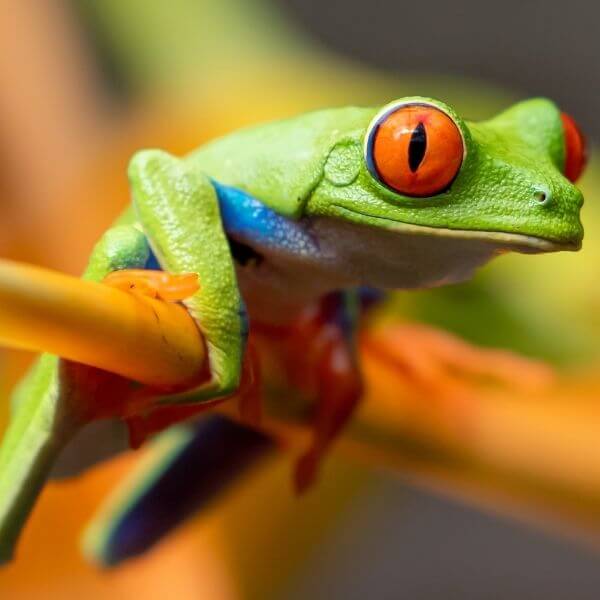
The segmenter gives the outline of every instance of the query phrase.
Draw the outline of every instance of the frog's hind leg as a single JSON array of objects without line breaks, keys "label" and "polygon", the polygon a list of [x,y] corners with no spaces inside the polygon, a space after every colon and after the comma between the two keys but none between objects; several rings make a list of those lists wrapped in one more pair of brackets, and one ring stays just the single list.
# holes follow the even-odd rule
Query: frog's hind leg
[{"label": "frog's hind leg", "polygon": [[83,543],[85,554],[92,560],[105,566],[112,566],[146,551],[188,518],[210,503],[228,488],[244,473],[272,450],[274,444],[265,436],[219,416],[210,416],[195,424],[176,426],[152,440],[134,471],[109,499],[84,534]]}]

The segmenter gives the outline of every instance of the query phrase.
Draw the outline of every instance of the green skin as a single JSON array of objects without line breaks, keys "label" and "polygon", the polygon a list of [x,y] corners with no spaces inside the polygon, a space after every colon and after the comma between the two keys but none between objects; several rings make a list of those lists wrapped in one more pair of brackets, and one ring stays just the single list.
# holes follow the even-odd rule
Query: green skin
[{"label": "green skin", "polygon": [[[447,105],[428,98],[412,97],[401,101],[429,103],[450,114],[460,129],[467,149],[463,164],[449,190],[430,198],[407,198],[381,185],[368,171],[364,156],[365,135],[380,109],[351,107],[321,111],[242,131],[214,141],[180,160],[156,149],[135,154],[129,168],[133,206],[95,247],[85,278],[100,281],[113,270],[144,267],[152,250],[163,269],[175,273],[198,272],[202,289],[184,302],[206,338],[212,377],[204,387],[159,402],[202,402],[232,392],[238,385],[244,348],[242,296],[253,319],[282,323],[291,320],[303,306],[330,291],[362,285],[405,289],[438,285],[467,279],[476,267],[503,251],[538,252],[579,249],[583,234],[579,216],[583,195],[561,174],[566,157],[559,109],[549,100],[536,99],[518,104],[487,122],[466,123]],[[58,453],[75,431],[77,398],[83,393],[58,359],[44,356],[15,392],[11,424],[0,449],[0,559],[9,560],[20,530]],[[318,239],[319,252],[304,253],[293,247],[258,247],[265,261],[261,269],[240,267],[233,260],[222,221],[214,181],[246,192],[279,215],[302,226]]]}]

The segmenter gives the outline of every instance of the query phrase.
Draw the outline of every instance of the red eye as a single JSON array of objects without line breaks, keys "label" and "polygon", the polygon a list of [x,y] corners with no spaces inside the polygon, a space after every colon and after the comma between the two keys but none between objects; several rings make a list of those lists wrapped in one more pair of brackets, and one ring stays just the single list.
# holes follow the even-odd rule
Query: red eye
[{"label": "red eye", "polygon": [[446,190],[455,178],[462,164],[464,153],[463,139],[460,130],[452,119],[441,110],[430,105],[418,104],[407,104],[391,110],[376,121],[368,134],[366,153],[367,165],[373,176],[386,186],[406,196],[425,197],[434,195]]},{"label": "red eye", "polygon": [[576,182],[581,175],[586,165],[588,157],[585,137],[574,120],[574,119],[565,113],[561,113],[565,139],[565,154],[564,175],[572,182]]}]

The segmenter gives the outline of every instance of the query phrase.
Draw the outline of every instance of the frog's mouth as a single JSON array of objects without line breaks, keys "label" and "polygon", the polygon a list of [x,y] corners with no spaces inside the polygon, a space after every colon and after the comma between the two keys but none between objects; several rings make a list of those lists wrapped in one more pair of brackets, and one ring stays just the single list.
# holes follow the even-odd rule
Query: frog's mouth
[{"label": "frog's mouth", "polygon": [[582,242],[580,238],[566,241],[558,241],[530,235],[499,231],[455,229],[410,224],[392,219],[352,210],[336,203],[335,207],[354,221],[361,221],[360,217],[365,217],[379,223],[388,230],[395,231],[405,234],[451,238],[463,240],[472,240],[478,242],[488,242],[500,248],[517,252],[530,254],[566,251],[577,251],[581,249]]}]

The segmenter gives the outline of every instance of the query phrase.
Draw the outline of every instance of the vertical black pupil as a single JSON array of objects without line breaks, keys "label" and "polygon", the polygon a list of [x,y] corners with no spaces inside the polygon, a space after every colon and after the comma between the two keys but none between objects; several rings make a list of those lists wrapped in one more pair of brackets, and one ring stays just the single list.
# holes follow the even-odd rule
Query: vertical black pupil
[{"label": "vertical black pupil", "polygon": [[416,172],[424,157],[427,145],[427,136],[425,127],[421,121],[412,132],[408,148],[408,159],[409,167],[412,172]]}]

